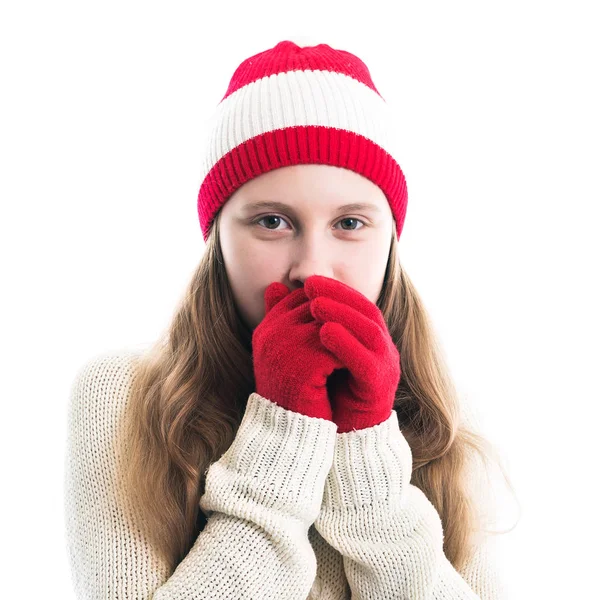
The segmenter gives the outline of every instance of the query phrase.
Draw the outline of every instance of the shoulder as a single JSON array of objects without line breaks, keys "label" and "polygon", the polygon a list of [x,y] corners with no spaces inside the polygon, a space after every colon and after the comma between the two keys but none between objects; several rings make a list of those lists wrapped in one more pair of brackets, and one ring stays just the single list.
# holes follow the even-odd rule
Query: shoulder
[{"label": "shoulder", "polygon": [[138,350],[119,350],[119,351],[99,353],[87,359],[76,371],[71,386],[71,397],[82,403],[89,403],[99,399],[107,394],[113,394],[129,386],[134,375],[136,364],[142,353]]},{"label": "shoulder", "polygon": [[74,385],[93,382],[100,385],[109,383],[116,377],[121,377],[130,373],[135,364],[142,353],[142,350],[130,349],[120,349],[122,350],[104,352],[94,355],[83,362],[78,368],[75,373]]},{"label": "shoulder", "polygon": [[71,385],[68,404],[68,429],[71,436],[90,438],[107,435],[116,428],[122,417],[122,412],[126,406],[137,363],[142,353],[138,350],[119,350],[119,351],[99,353],[87,359],[76,371]]}]

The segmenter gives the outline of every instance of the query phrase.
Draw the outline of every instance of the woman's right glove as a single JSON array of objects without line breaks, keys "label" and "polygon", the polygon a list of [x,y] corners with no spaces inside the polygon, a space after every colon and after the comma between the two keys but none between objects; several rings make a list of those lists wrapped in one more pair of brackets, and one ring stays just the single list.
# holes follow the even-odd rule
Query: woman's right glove
[{"label": "woman's right glove", "polygon": [[332,420],[332,411],[328,396],[327,379],[335,370],[345,368],[341,361],[321,344],[319,332],[322,324],[317,322],[311,314],[309,300],[303,287],[292,292],[281,282],[273,282],[265,289],[265,316],[252,333],[252,351],[256,393],[289,410],[312,417]]}]

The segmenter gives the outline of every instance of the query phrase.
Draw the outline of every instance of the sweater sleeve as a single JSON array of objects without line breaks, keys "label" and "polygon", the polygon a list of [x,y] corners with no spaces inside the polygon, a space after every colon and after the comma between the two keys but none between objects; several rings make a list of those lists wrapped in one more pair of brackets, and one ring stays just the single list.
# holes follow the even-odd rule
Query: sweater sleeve
[{"label": "sweater sleeve", "polygon": [[120,470],[126,457],[120,435],[132,367],[132,355],[107,355],[93,360],[80,371],[72,387],[68,411],[68,436],[65,465],[65,514],[67,551],[77,600],[145,600],[276,598],[306,600],[316,575],[317,560],[308,538],[308,531],[320,509],[326,477],[332,463],[336,431],[335,423],[289,411],[255,393],[250,395],[244,416],[232,445],[207,471],[205,491],[199,503],[209,520],[186,556],[171,573],[133,522],[131,505],[124,491]]},{"label": "sweater sleeve", "polygon": [[344,569],[355,600],[405,598],[413,600],[499,600],[503,597],[493,569],[482,552],[463,572],[472,578],[469,582],[458,573],[443,552],[443,532],[441,519],[434,506],[419,488],[410,483],[412,468],[411,448],[400,430],[396,412],[392,411],[390,418],[379,425],[362,430],[336,434],[336,442],[332,467],[326,481],[322,508],[314,526],[328,543],[343,555]]}]

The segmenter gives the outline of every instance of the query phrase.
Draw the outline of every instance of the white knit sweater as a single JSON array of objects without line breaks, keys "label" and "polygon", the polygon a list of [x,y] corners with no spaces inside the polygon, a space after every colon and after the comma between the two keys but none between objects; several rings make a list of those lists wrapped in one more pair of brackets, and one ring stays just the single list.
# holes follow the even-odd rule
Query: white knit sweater
[{"label": "white knit sweater", "polygon": [[505,597],[490,541],[480,548],[460,574],[442,553],[443,533],[439,514],[420,489],[410,483],[412,460],[410,448],[401,432],[395,411],[387,421],[369,429],[338,434],[334,423],[288,411],[254,392],[249,396],[244,416],[231,447],[209,468],[200,505],[209,520],[189,552],[172,573],[153,551],[139,530],[131,525],[132,508],[122,485],[122,468],[127,458],[123,426],[137,351],[116,353],[92,357],[78,372],[72,387],[68,409],[68,436],[65,459],[65,507],[66,541],[76,599],[104,600],[279,599],[349,599],[464,599],[499,600]]}]

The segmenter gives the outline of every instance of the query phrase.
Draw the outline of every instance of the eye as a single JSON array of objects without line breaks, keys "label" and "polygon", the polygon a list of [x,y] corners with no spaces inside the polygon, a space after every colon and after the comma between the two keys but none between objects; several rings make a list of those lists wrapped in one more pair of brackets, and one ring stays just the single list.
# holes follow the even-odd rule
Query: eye
[{"label": "eye", "polygon": [[[340,220],[339,223],[346,221],[353,221],[358,223],[362,223],[363,226],[368,226],[365,222],[359,219],[352,217],[347,217]],[[348,229],[344,229],[344,231],[356,231],[363,228],[364,227],[359,227],[361,228]]]},{"label": "eye", "polygon": [[[277,215],[267,215],[254,220],[252,224],[259,224],[261,221],[271,219],[269,220],[278,219],[287,222],[284,218]],[[339,223],[351,221],[355,221],[362,224],[364,226],[368,226],[365,222],[359,219],[352,217],[346,217],[337,222]],[[363,227],[348,229],[343,229],[343,231],[357,231]],[[273,231],[277,231],[278,230],[273,228],[267,227],[263,228]]]}]

